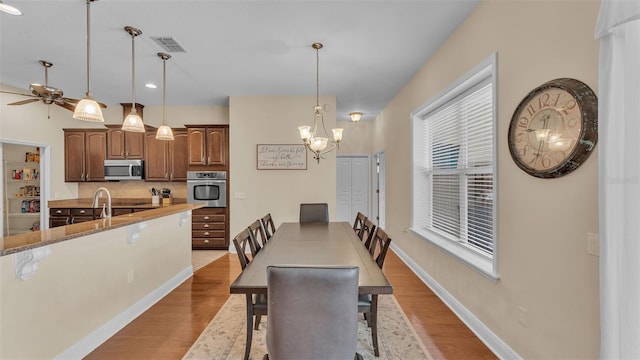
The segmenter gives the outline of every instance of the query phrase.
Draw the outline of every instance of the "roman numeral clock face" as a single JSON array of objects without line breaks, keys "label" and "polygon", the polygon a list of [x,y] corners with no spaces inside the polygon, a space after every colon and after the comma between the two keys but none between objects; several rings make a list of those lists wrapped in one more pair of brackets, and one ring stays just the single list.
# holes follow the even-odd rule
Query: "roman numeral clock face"
[{"label": "roman numeral clock face", "polygon": [[513,160],[522,170],[535,177],[550,178],[563,176],[579,167],[588,157],[597,143],[597,96],[586,84],[574,79],[563,78],[550,81],[531,91],[520,103],[513,114],[509,128],[508,143]]}]

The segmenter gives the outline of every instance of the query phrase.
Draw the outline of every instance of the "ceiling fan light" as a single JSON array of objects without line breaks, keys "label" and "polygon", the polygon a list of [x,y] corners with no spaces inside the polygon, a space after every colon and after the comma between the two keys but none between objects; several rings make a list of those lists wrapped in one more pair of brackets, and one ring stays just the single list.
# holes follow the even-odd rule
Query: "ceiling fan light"
[{"label": "ceiling fan light", "polygon": [[101,109],[100,105],[88,94],[86,97],[79,101],[75,108],[73,116],[74,119],[91,122],[104,122],[104,118]]},{"label": "ceiling fan light", "polygon": [[172,130],[168,125],[164,124],[157,129],[156,137],[154,137],[158,140],[174,140],[174,136]]},{"label": "ceiling fan light", "polygon": [[137,132],[145,132],[145,127],[141,117],[137,113],[137,112],[134,107],[131,112],[124,120],[122,127],[122,131]]}]

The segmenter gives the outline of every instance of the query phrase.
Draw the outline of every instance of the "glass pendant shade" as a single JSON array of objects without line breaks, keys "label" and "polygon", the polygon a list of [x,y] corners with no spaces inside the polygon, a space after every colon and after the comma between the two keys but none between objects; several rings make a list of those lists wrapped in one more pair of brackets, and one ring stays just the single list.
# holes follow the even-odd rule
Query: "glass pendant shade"
[{"label": "glass pendant shade", "polygon": [[157,130],[155,138],[158,140],[163,140],[170,141],[174,140],[173,130],[167,125],[166,118],[166,61],[172,57],[169,54],[161,53],[156,54],[162,59],[163,63],[163,122],[161,126]]},{"label": "glass pendant shade", "polygon": [[341,128],[334,128],[332,130],[335,142],[338,143],[342,140],[342,135],[343,129]]},{"label": "glass pendant shade", "polygon": [[310,147],[312,151],[314,151],[318,152],[323,150],[327,147],[329,138],[323,137],[315,137],[311,139],[310,140],[309,147]]},{"label": "glass pendant shade", "polygon": [[158,128],[155,139],[160,140],[174,140],[174,136],[172,130],[168,125],[164,124]]},{"label": "glass pendant shade", "polygon": [[101,109],[100,105],[90,96],[92,95],[88,95],[80,101],[76,106],[73,114],[73,118],[79,120],[91,122],[104,122],[104,118]]},{"label": "glass pendant shade", "polygon": [[86,10],[87,14],[86,18],[87,22],[87,42],[86,47],[87,51],[86,62],[86,67],[87,89],[85,97],[77,103],[72,116],[74,119],[91,122],[104,122],[104,117],[100,106],[94,99],[90,90],[90,4],[92,0],[86,0]]},{"label": "glass pendant shade", "polygon": [[135,98],[135,37],[141,35],[142,31],[136,28],[129,26],[125,26],[124,30],[131,36],[132,60],[132,106],[130,114],[124,119],[122,127],[122,131],[137,132],[145,132],[145,127],[142,118],[137,114]]},{"label": "glass pendant shade", "polygon": [[126,131],[135,132],[145,132],[145,127],[141,117],[137,113],[134,106],[129,115],[125,118],[122,126],[122,130]]},{"label": "glass pendant shade", "polygon": [[298,127],[300,135],[300,136],[303,141],[307,141],[310,137],[310,131],[311,127],[309,126],[300,126]]}]

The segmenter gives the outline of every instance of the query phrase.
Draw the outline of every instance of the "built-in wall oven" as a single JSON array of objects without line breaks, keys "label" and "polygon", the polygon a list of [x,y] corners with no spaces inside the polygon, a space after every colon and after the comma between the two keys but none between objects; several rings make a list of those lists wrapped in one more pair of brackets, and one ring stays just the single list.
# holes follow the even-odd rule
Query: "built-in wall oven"
[{"label": "built-in wall oven", "polygon": [[214,207],[223,208],[227,206],[226,195],[227,184],[226,171],[187,171],[187,199],[188,203],[203,204],[207,207]]}]

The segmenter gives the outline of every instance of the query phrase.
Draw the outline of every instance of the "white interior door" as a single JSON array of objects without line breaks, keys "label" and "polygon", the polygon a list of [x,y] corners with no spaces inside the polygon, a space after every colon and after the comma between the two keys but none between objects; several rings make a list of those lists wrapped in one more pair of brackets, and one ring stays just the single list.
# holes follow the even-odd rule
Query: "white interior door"
[{"label": "white interior door", "polygon": [[365,215],[369,213],[369,205],[370,173],[369,156],[338,156],[337,161],[337,220],[351,222],[355,217],[357,212],[361,212]]},{"label": "white interior door", "polygon": [[374,217],[376,225],[383,228],[385,227],[385,199],[386,195],[385,172],[385,156],[384,152],[379,152],[374,155],[374,167],[375,171],[373,176],[374,180]]}]

